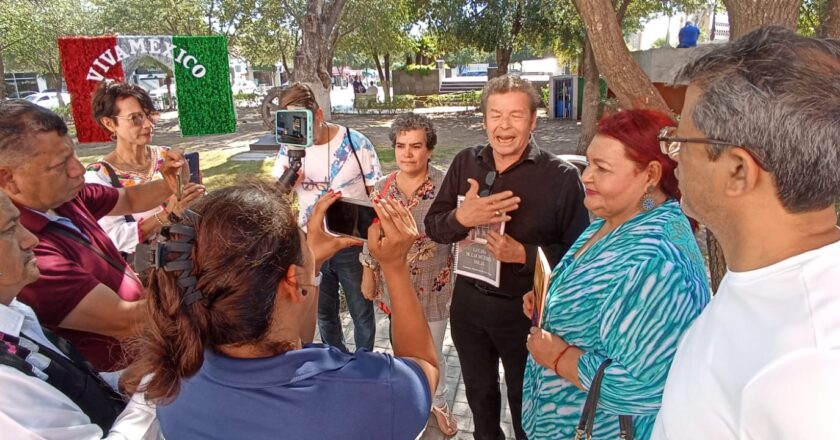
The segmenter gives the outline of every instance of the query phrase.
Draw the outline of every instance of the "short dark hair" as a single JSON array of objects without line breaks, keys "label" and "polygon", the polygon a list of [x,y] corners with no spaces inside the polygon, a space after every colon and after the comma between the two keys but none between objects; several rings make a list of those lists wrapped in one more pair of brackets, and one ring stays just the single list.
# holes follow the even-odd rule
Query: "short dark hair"
[{"label": "short dark hair", "polygon": [[137,99],[142,109],[147,115],[156,111],[153,101],[148,93],[140,87],[134,84],[109,80],[104,80],[98,84],[92,96],[92,110],[94,118],[101,128],[107,129],[101,122],[101,118],[106,117],[113,119],[118,124],[115,117],[118,113],[116,101],[126,98],[133,97]]},{"label": "short dark hair", "polygon": [[280,108],[285,109],[289,106],[299,106],[310,110],[314,112],[319,109],[319,107],[313,90],[309,85],[302,83],[295,83],[282,92],[280,98]]},{"label": "short dark hair", "polygon": [[436,131],[432,122],[428,117],[413,113],[398,115],[392,123],[389,133],[389,138],[392,144],[392,148],[396,146],[397,137],[402,133],[415,130],[422,130],[425,132],[427,149],[433,150],[437,142],[437,136]]},{"label": "short dark hair", "polygon": [[536,113],[537,109],[541,102],[541,98],[531,82],[517,76],[507,75],[503,75],[492,79],[487,82],[484,87],[481,94],[480,109],[482,113],[486,113],[487,99],[494,94],[501,94],[515,92],[521,92],[526,94],[529,99],[529,106],[532,113]]},{"label": "short dark hair", "polygon": [[25,158],[30,147],[28,139],[42,133],[55,132],[60,136],[65,136],[68,131],[67,126],[61,117],[50,110],[28,101],[21,99],[14,99],[0,102],[0,165],[17,165]]},{"label": "short dark hair", "polygon": [[[707,137],[729,142],[734,146],[741,146],[752,152],[772,176],[781,203],[789,212],[796,213],[823,209],[833,205],[840,197],[840,100],[840,41],[805,37],[781,26],[767,26],[753,31],[734,41],[719,46],[684,66],[674,81],[696,85],[702,91],[692,114],[692,122]],[[708,144],[707,149],[712,159],[716,159],[726,147]]]}]

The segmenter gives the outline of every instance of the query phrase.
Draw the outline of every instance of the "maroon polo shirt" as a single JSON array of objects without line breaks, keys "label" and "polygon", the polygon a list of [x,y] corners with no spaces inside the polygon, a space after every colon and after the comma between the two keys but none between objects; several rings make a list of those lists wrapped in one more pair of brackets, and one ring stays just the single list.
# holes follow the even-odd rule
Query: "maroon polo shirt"
[{"label": "maroon polo shirt", "polygon": [[32,307],[42,324],[69,340],[94,366],[99,371],[112,371],[125,366],[123,348],[118,340],[104,335],[60,328],[58,326],[89,292],[99,284],[103,284],[117,293],[120,298],[126,301],[136,301],[141,298],[143,289],[139,282],[129,274],[131,270],[97,220],[109,213],[117,202],[120,193],[115,188],[94,184],[86,184],[75,198],[54,210],[57,215],[68,218],[90,239],[89,243],[125,266],[125,271],[119,271],[91,249],[50,229],[57,226],[79,237],[77,232],[56,222],[51,222],[41,214],[24,207],[19,206],[22,225],[36,235],[40,241],[34,250],[40,272],[39,280],[25,287],[18,295],[18,299]]}]

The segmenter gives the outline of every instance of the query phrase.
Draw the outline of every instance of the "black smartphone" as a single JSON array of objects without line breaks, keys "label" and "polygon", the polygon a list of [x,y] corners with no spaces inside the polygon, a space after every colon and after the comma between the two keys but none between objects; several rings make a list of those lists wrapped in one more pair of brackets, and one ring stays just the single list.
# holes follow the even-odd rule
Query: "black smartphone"
[{"label": "black smartphone", "polygon": [[199,163],[199,152],[190,152],[183,155],[187,163],[189,171],[189,182],[192,183],[201,184],[202,182]]},{"label": "black smartphone", "polygon": [[372,204],[368,201],[342,197],[331,205],[327,210],[325,218],[325,222],[326,230],[334,234],[343,235],[359,238],[363,240],[368,240],[368,229],[377,216]]}]

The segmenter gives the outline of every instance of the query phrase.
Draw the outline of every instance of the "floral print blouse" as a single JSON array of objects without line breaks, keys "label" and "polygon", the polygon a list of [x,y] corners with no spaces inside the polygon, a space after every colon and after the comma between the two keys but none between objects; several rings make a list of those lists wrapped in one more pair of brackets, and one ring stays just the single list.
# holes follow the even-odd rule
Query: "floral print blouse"
[{"label": "floral print blouse", "polygon": [[[435,243],[425,233],[424,219],[439,190],[445,173],[429,164],[429,174],[427,179],[412,195],[405,195],[400,191],[396,182],[396,171],[382,178],[375,183],[371,198],[380,195],[402,201],[409,209],[417,225],[419,234],[408,253],[408,258],[410,277],[428,322],[432,322],[448,319],[453,287],[452,267],[453,261],[450,245]],[[390,302],[383,276],[366,243],[359,259],[363,265],[373,268],[376,275],[377,285],[377,300],[387,313]],[[391,183],[384,189],[390,178]]]}]

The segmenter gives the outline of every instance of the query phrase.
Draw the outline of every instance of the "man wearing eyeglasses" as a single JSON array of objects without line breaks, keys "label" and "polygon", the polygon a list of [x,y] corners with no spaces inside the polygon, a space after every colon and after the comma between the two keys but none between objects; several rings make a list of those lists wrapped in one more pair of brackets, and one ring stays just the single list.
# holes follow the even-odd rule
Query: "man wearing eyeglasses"
[{"label": "man wearing eyeglasses", "polygon": [[0,188],[20,210],[20,223],[36,235],[40,242],[34,249],[41,275],[37,281],[23,288],[18,297],[34,309],[42,322],[70,341],[100,371],[114,371],[125,361],[120,341],[136,334],[142,327],[146,306],[142,300],[143,286],[96,220],[106,215],[121,215],[149,210],[159,205],[172,194],[183,157],[180,152],[168,151],[161,170],[164,179],[146,184],[120,189],[85,183],[83,166],[76,155],[74,144],[62,119],[53,112],[23,100],[11,100],[0,103]]},{"label": "man wearing eyeglasses", "polygon": [[718,47],[683,68],[676,79],[689,85],[679,127],[660,136],[663,151],[679,162],[676,171],[685,212],[707,226],[717,236],[729,267],[712,301],[684,334],[669,373],[652,439],[840,439],[840,237],[834,205],[840,198],[840,42],[802,37],[787,29],[773,26],[756,30],[733,42]]},{"label": "man wearing eyeglasses", "polygon": [[[484,225],[506,222],[503,236],[493,231],[487,234],[487,247],[501,263],[500,287],[460,275],[456,279],[450,313],[451,334],[459,356],[468,402],[473,415],[476,439],[496,440],[505,438],[500,425],[501,397],[498,380],[499,359],[504,367],[508,403],[516,439],[526,438],[521,423],[522,389],[524,369],[528,352],[525,344],[532,323],[521,314],[522,296],[532,289],[537,247],[543,248],[553,268],[588,224],[588,215],[583,203],[584,191],[576,169],[552,154],[541,150],[530,139],[536,125],[536,111],[540,98],[530,83],[517,77],[503,76],[489,80],[482,93],[481,105],[489,144],[462,150],[453,160],[436,198],[425,219],[426,233],[437,243],[454,243],[467,237],[471,229]],[[459,206],[458,196],[466,196]]]}]

